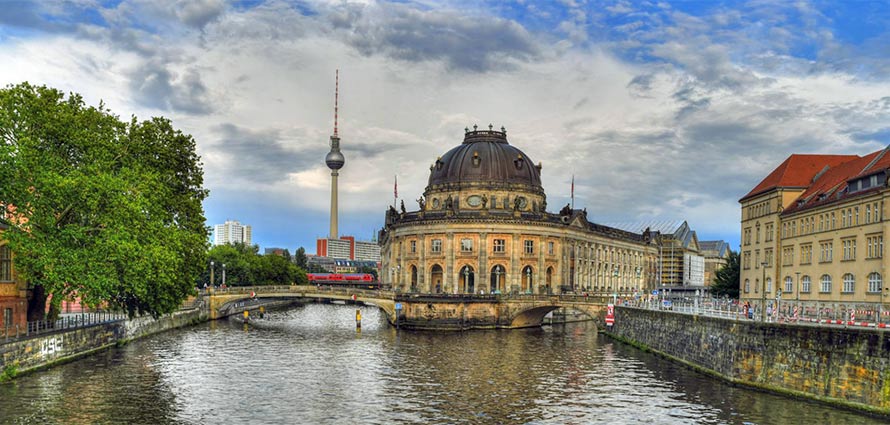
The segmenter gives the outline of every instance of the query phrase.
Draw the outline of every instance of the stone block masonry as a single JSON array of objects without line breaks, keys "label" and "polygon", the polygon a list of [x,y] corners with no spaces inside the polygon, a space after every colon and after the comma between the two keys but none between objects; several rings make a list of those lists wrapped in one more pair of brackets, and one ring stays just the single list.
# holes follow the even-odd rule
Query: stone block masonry
[{"label": "stone block masonry", "polygon": [[808,398],[883,415],[890,415],[890,333],[878,329],[820,327],[790,324],[762,323],[620,307],[616,307],[615,325],[609,334],[621,340],[672,358],[702,371],[739,384],[791,395]]},{"label": "stone block masonry", "polygon": [[150,317],[144,317],[95,325],[61,332],[46,334],[33,338],[0,344],[0,373],[13,364],[18,373],[26,372],[77,358],[116,344],[160,332],[209,320],[207,310],[196,308],[188,310],[181,310],[157,319]]}]

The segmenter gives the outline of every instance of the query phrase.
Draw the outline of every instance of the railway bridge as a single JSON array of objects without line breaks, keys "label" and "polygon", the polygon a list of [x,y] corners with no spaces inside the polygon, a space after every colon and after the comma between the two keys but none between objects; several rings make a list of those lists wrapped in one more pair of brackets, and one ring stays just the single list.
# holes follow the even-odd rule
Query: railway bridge
[{"label": "railway bridge", "polygon": [[336,301],[375,306],[382,310],[391,324],[411,329],[449,330],[539,327],[547,313],[560,308],[576,309],[593,319],[603,318],[609,297],[605,294],[570,295],[490,294],[483,295],[463,294],[423,294],[403,293],[381,290],[293,285],[295,286],[271,286],[239,287],[209,290],[207,294],[211,318],[217,319],[274,302],[329,302]]}]

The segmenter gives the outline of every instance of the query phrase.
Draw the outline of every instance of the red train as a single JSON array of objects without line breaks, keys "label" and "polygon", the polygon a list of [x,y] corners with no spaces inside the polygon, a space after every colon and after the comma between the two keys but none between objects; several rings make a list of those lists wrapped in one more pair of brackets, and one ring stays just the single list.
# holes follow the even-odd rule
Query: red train
[{"label": "red train", "polygon": [[372,289],[379,289],[380,284],[376,280],[372,274],[362,273],[308,273],[307,276],[310,284],[319,285],[326,285],[352,287],[358,287]]}]

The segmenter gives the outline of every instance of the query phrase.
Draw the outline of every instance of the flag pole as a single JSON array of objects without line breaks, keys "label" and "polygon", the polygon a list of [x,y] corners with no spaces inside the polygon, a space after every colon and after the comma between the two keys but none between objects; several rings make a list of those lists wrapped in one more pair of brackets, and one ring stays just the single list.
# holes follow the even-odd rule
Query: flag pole
[{"label": "flag pole", "polygon": [[572,175],[571,186],[571,209],[575,210],[574,209],[574,175]]}]

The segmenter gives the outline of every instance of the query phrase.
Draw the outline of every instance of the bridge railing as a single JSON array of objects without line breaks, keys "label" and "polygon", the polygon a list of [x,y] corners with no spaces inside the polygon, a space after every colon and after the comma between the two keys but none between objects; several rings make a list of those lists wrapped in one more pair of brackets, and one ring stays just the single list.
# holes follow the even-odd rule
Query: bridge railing
[{"label": "bridge railing", "polygon": [[30,338],[51,333],[56,333],[80,328],[84,328],[103,324],[126,320],[127,316],[126,313],[100,310],[92,312],[85,312],[70,314],[64,314],[56,320],[52,320],[30,321],[23,324],[8,324],[0,329],[0,336],[3,336],[2,342],[8,342]]},{"label": "bridge railing", "polygon": [[731,300],[713,299],[704,299],[697,302],[693,300],[672,300],[669,304],[661,301],[632,303],[624,304],[626,307],[668,311],[683,314],[694,314],[738,320],[763,321],[781,323],[794,323],[833,326],[841,325],[846,326],[872,327],[881,329],[890,327],[890,310],[881,303],[850,303],[806,301],[791,300],[783,301],[770,300],[765,309],[757,303],[746,305]]}]

